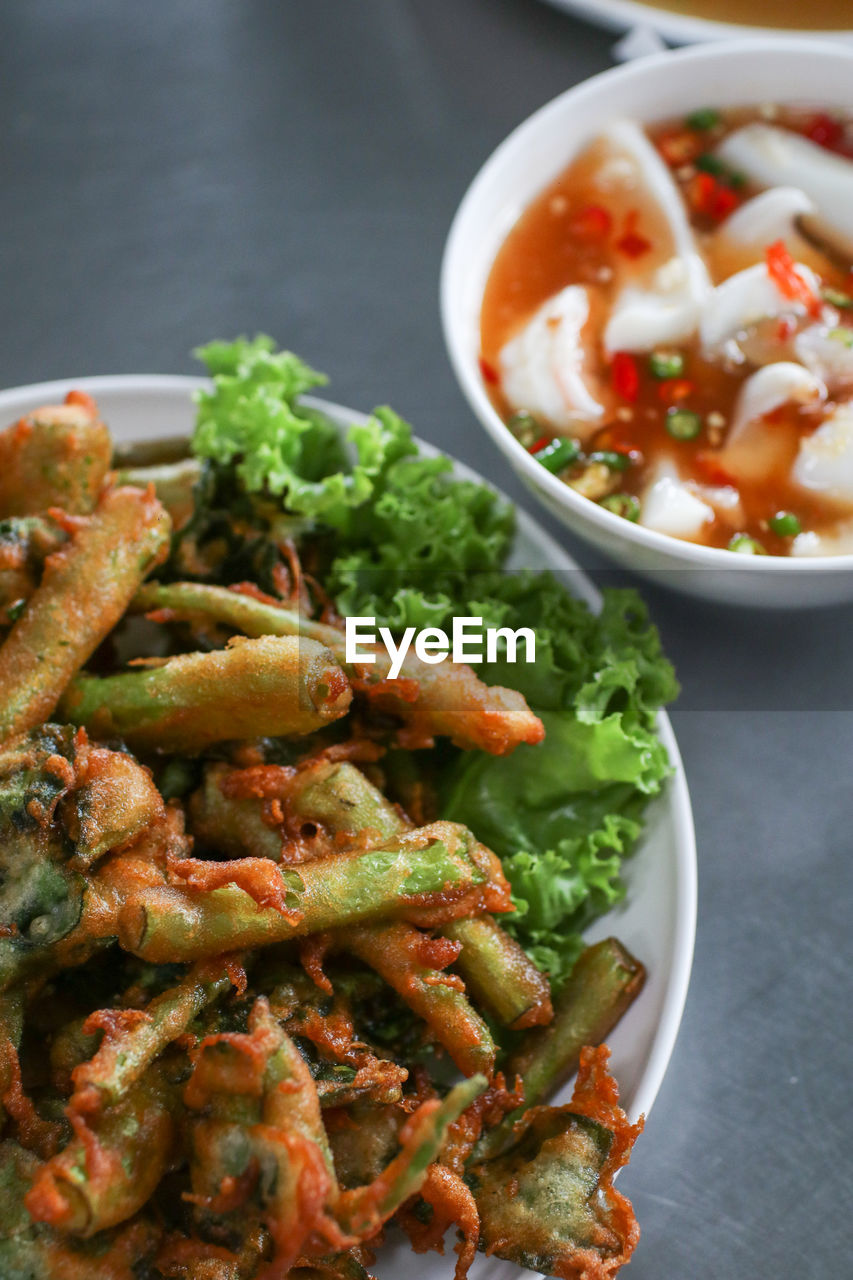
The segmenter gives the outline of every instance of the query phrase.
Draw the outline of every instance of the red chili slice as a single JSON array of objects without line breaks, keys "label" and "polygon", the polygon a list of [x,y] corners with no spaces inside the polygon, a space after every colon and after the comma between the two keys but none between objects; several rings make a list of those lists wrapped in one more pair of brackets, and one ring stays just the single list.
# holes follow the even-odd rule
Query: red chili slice
[{"label": "red chili slice", "polygon": [[799,301],[805,306],[811,315],[819,315],[822,305],[820,297],[815,293],[809,283],[800,273],[784,241],[780,239],[768,247],[766,251],[767,268],[770,277],[784,297],[792,301]]},{"label": "red chili slice", "polygon": [[613,219],[611,213],[601,205],[591,204],[581,209],[571,217],[570,230],[573,235],[585,240],[601,240],[608,236],[612,228]]},{"label": "red chili slice", "polygon": [[728,486],[736,487],[736,482],[734,477],[719,463],[714,455],[706,452],[698,452],[694,459],[695,468],[705,482],[713,485]]},{"label": "red chili slice", "polygon": [[480,371],[485,381],[491,385],[495,386],[499,385],[500,379],[497,370],[488,362],[483,357],[479,357],[479,363]]},{"label": "red chili slice", "polygon": [[695,390],[695,384],[688,379],[668,379],[661,383],[659,389],[659,396],[666,404],[676,403],[688,398]]},{"label": "red chili slice", "polygon": [[835,150],[842,143],[844,136],[844,128],[841,122],[826,113],[819,113],[812,120],[805,131],[805,135],[818,145],[830,150]]},{"label": "red chili slice", "polygon": [[640,384],[639,369],[635,359],[629,352],[616,352],[613,357],[611,369],[612,386],[617,395],[629,402],[635,402],[638,397]]},{"label": "red chili slice", "polygon": [[550,443],[554,437],[551,435],[543,435],[537,439],[534,443],[529,446],[528,451],[530,454],[534,455],[538,453]]},{"label": "red chili slice", "polygon": [[635,259],[650,251],[653,243],[647,238],[637,232],[636,228],[639,217],[637,210],[632,210],[626,215],[623,234],[616,242],[616,249],[626,256]]}]

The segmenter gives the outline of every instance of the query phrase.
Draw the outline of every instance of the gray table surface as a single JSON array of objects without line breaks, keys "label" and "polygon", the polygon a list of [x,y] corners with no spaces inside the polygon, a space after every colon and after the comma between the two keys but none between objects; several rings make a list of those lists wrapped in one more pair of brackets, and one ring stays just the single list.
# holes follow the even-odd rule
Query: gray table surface
[{"label": "gray table surface", "polygon": [[[443,242],[452,213],[473,173],[509,129],[548,98],[610,64],[611,36],[530,0],[241,0],[154,0],[116,5],[113,0],[7,0],[0,15],[0,281],[0,386],[83,373],[196,370],[189,349],[209,336],[264,329],[333,375],[333,398],[360,408],[388,401],[412,420],[423,437],[453,452],[529,505],[463,402],[445,356],[438,319],[437,280]],[[839,1277],[850,1273],[850,1101],[848,921],[853,874],[849,761],[853,752],[852,609],[754,616],[644,590],[685,686],[673,716],[691,784],[699,842],[700,915],[693,977],[680,1037],[655,1109],[622,1185],[633,1198],[644,1233],[630,1273],[638,1280]],[[554,529],[580,560],[608,579],[599,561]]]}]

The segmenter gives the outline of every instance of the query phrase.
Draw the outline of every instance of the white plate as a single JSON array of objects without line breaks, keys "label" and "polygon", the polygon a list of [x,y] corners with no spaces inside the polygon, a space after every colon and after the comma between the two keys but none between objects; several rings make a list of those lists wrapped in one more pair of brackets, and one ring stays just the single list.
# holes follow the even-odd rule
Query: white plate
[{"label": "white plate", "polygon": [[[686,995],[692,959],[696,916],[696,857],[693,821],[685,774],[668,717],[661,712],[658,728],[675,770],[661,795],[649,808],[645,834],[633,858],[626,863],[627,899],[589,930],[590,941],[614,934],[647,966],[648,978],[643,992],[608,1040],[612,1051],[611,1066],[619,1082],[623,1105],[633,1117],[650,1110],[672,1052]],[[195,416],[190,393],[206,384],[203,380],[178,376],[126,375],[63,380],[0,391],[0,427],[42,404],[59,401],[72,386],[92,393],[115,438],[126,441],[190,434]],[[528,514],[518,509],[518,535],[509,567],[555,570],[594,608],[601,602],[597,590],[569,556]],[[415,1262],[408,1247],[392,1245],[383,1253],[382,1275],[409,1275]],[[415,1264],[420,1280],[447,1280],[451,1272],[446,1261],[429,1254]],[[480,1258],[475,1274],[478,1278],[519,1275],[510,1265]],[[365,419],[355,411],[314,399],[342,427]],[[475,472],[457,463],[454,469],[462,477],[484,482]],[[424,452],[435,454],[433,447],[418,442]]]},{"label": "white plate", "polygon": [[751,35],[765,35],[769,32],[812,39],[816,38],[853,40],[853,30],[794,29],[789,27],[773,27],[721,22],[678,13],[629,0],[547,0],[551,5],[617,31],[625,31],[637,28],[649,28],[673,43],[679,44]]}]

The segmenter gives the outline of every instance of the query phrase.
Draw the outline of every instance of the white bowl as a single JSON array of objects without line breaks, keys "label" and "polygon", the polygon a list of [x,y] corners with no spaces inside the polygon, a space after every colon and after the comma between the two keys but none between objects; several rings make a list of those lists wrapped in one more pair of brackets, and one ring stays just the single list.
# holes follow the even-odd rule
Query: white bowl
[{"label": "white bowl", "polygon": [[853,30],[838,30],[761,26],[745,23],[724,22],[680,13],[631,0],[546,0],[553,6],[578,15],[598,24],[619,31],[625,31],[634,28],[649,28],[671,42],[678,44],[766,34],[772,31],[778,31],[800,39],[853,40]]},{"label": "white bowl", "polygon": [[574,156],[608,121],[626,116],[649,122],[683,115],[705,105],[729,106],[800,102],[853,110],[853,50],[787,37],[761,37],[665,52],[607,71],[565,92],[528,118],[492,154],[469,187],[451,226],[442,264],[441,307],[445,339],[453,368],[471,408],[521,479],[559,520],[614,560],[666,586],[715,601],[765,606],[809,606],[853,601],[853,555],[807,558],[751,557],[689,543],[633,524],[582,497],[539,464],[510,433],[491,402],[479,368],[479,318],[485,284],[494,259],[510,228],[539,192],[561,173]]}]

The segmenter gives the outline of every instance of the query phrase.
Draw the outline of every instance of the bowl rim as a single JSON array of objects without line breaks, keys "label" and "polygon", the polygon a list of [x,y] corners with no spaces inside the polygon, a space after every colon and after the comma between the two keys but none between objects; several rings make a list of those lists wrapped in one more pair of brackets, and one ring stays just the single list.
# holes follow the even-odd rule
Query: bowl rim
[{"label": "bowl rim", "polygon": [[630,522],[578,494],[540,465],[512,435],[490,400],[475,359],[467,353],[454,303],[455,283],[464,261],[459,246],[480,192],[504,166],[514,158],[542,128],[582,100],[603,94],[614,81],[628,82],[652,77],[673,62],[713,62],[725,58],[783,54],[826,61],[847,62],[853,71],[853,46],[838,46],[815,38],[805,49],[799,36],[787,34],[748,37],[662,51],[606,70],[582,80],[548,101],[519,123],[490,154],[470,182],[454,214],[445,243],[440,272],[440,311],[445,345],[454,374],[475,416],[519,475],[559,507],[565,507],[580,519],[600,529],[604,535],[620,535],[627,543],[686,563],[685,567],[779,574],[825,573],[840,574],[853,570],[853,553],[807,557],[739,555],[724,548],[709,547],[664,534]]},{"label": "bowl rim", "polygon": [[781,28],[721,21],[659,8],[642,0],[545,0],[550,5],[565,13],[572,13],[598,25],[623,32],[638,28],[651,29],[665,39],[681,42],[710,41],[779,35],[812,41],[839,39],[853,41],[853,29],[807,28]]}]

